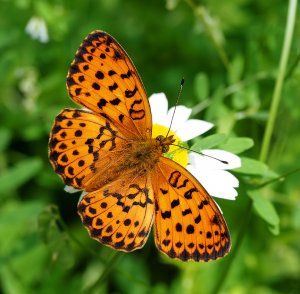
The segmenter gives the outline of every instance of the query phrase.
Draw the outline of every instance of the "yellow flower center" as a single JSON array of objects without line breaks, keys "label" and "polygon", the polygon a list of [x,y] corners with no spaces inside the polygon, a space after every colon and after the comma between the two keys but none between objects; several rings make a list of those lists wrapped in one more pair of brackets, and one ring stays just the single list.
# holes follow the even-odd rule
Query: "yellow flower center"
[{"label": "yellow flower center", "polygon": [[[186,167],[188,163],[188,150],[180,148],[181,147],[171,145],[169,146],[169,150],[168,152],[163,154],[163,156],[171,159],[176,162],[180,164],[181,166]],[[164,126],[157,124],[153,124],[152,135],[153,138],[155,138],[160,135],[161,135],[165,136],[168,132],[168,128]],[[170,130],[168,135],[173,135],[175,140],[174,144],[188,148],[186,147],[188,147],[186,143],[181,141],[181,140],[174,131]]]}]

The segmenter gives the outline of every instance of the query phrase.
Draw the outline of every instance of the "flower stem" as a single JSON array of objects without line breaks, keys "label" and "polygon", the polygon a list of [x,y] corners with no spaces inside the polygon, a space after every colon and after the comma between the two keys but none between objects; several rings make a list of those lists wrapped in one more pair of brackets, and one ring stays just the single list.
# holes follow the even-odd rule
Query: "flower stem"
[{"label": "flower stem", "polygon": [[106,265],[102,273],[95,283],[94,283],[92,287],[88,289],[88,292],[93,292],[100,288],[103,284],[109,273],[114,269],[116,264],[124,255],[119,252],[115,251],[106,262]]},{"label": "flower stem", "polygon": [[288,14],[284,41],[280,59],[279,68],[271,103],[270,113],[263,139],[261,151],[259,157],[261,161],[265,162],[267,158],[271,140],[271,137],[274,129],[275,121],[280,100],[284,81],[287,64],[291,46],[292,39],[295,23],[296,16],[297,0],[290,0],[289,3]]},{"label": "flower stem", "polygon": [[273,183],[278,182],[285,179],[289,176],[294,174],[300,172],[300,168],[296,168],[296,169],[289,171],[277,177],[272,179],[265,182],[264,182],[256,187],[254,188],[256,189],[260,189],[264,187]]},{"label": "flower stem", "polygon": [[206,31],[222,62],[226,70],[228,70],[229,66],[229,61],[226,53],[221,43],[222,43],[222,38],[221,34],[216,33],[216,29],[215,29],[213,24],[213,20],[210,16],[206,8],[202,5],[198,5],[192,0],[186,0],[186,3],[192,8],[195,15],[202,23]]},{"label": "flower stem", "polygon": [[[266,161],[269,149],[271,137],[273,131],[279,103],[285,78],[285,74],[289,55],[295,22],[296,11],[297,5],[297,0],[290,0],[289,3],[287,20],[284,40],[283,44],[283,48],[281,54],[279,66],[279,70],[276,81],[271,103],[270,114],[267,124],[263,140],[262,148],[259,156],[261,161]],[[223,271],[216,285],[211,293],[218,293],[224,284],[228,275],[239,248],[246,233],[248,225],[252,215],[253,206],[253,202],[249,199],[247,200],[249,201],[245,210],[246,212],[246,216],[242,225],[239,231],[236,241],[234,249],[231,254],[230,258]]]}]

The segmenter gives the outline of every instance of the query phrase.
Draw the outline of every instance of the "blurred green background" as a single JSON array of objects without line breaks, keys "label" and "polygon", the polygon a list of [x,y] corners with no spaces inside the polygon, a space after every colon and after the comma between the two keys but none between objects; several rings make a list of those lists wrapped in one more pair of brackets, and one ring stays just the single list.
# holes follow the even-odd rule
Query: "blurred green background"
[{"label": "blurred green background", "polygon": [[[228,1],[207,0],[129,1],[116,0],[96,1],[38,0],[0,0],[0,92],[0,285],[2,293],[199,293],[300,293],[300,192],[299,187],[300,147],[300,71],[298,62],[300,58],[300,22],[296,17],[294,35],[284,80],[279,110],[275,117],[275,127],[265,163],[259,161],[264,133],[267,122],[276,81],[279,75],[278,67],[285,36],[289,1],[234,0]],[[224,133],[227,141],[222,144],[243,157],[244,167],[236,173],[240,181],[239,195],[236,201],[219,201],[231,231],[233,242],[231,253],[223,259],[207,263],[185,263],[168,259],[156,251],[152,233],[144,248],[131,254],[117,253],[90,239],[76,212],[78,195],[64,192],[64,185],[52,169],[47,156],[48,137],[55,116],[64,108],[75,106],[68,97],[65,85],[68,68],[80,43],[94,29],[105,30],[117,39],[132,58],[142,77],[148,93],[166,92],[170,106],[174,104],[182,75],[186,82],[179,103],[193,108],[193,117],[212,121],[216,126],[212,133]],[[42,29],[45,25],[41,39],[34,39],[34,33]]]}]

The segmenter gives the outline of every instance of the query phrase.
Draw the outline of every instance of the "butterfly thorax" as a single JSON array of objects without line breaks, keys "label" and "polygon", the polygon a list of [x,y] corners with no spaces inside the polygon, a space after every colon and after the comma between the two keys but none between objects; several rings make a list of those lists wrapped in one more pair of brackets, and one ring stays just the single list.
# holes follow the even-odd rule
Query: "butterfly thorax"
[{"label": "butterfly thorax", "polygon": [[[153,170],[158,162],[160,157],[169,150],[169,145],[175,141],[172,136],[167,137],[159,136],[155,138],[129,141],[120,148],[119,155],[114,159],[108,159],[105,170],[98,168],[97,162],[95,165],[96,172],[87,185],[85,189],[87,191],[94,191],[120,177],[133,178],[137,176],[143,176]],[[101,156],[99,160],[101,162]]]},{"label": "butterfly thorax", "polygon": [[173,136],[166,137],[158,136],[159,137],[139,141],[135,141],[129,144],[128,145],[130,150],[125,157],[124,155],[124,160],[122,164],[120,164],[120,169],[124,170],[128,169],[131,170],[135,170],[140,173],[146,173],[151,171],[157,163],[162,154],[168,152],[170,144],[174,142]]}]

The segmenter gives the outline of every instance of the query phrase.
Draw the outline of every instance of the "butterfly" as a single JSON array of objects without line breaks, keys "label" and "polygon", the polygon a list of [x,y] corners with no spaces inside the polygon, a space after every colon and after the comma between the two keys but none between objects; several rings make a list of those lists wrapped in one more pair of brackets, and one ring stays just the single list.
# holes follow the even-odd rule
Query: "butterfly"
[{"label": "butterfly", "polygon": [[117,41],[104,31],[94,31],[88,35],[81,44],[69,69],[67,80],[68,93],[72,100],[84,108],[67,108],[57,115],[50,134],[49,145],[49,159],[55,171],[68,186],[85,191],[84,195],[78,204],[78,212],[83,223],[92,238],[114,249],[130,252],[144,246],[153,224],[156,247],[169,257],[181,260],[208,261],[222,257],[228,253],[231,245],[229,232],[223,216],[215,202],[195,177],[182,166],[165,156],[174,140],[173,135],[152,137],[152,119],[147,94],[135,66],[125,51]]}]

